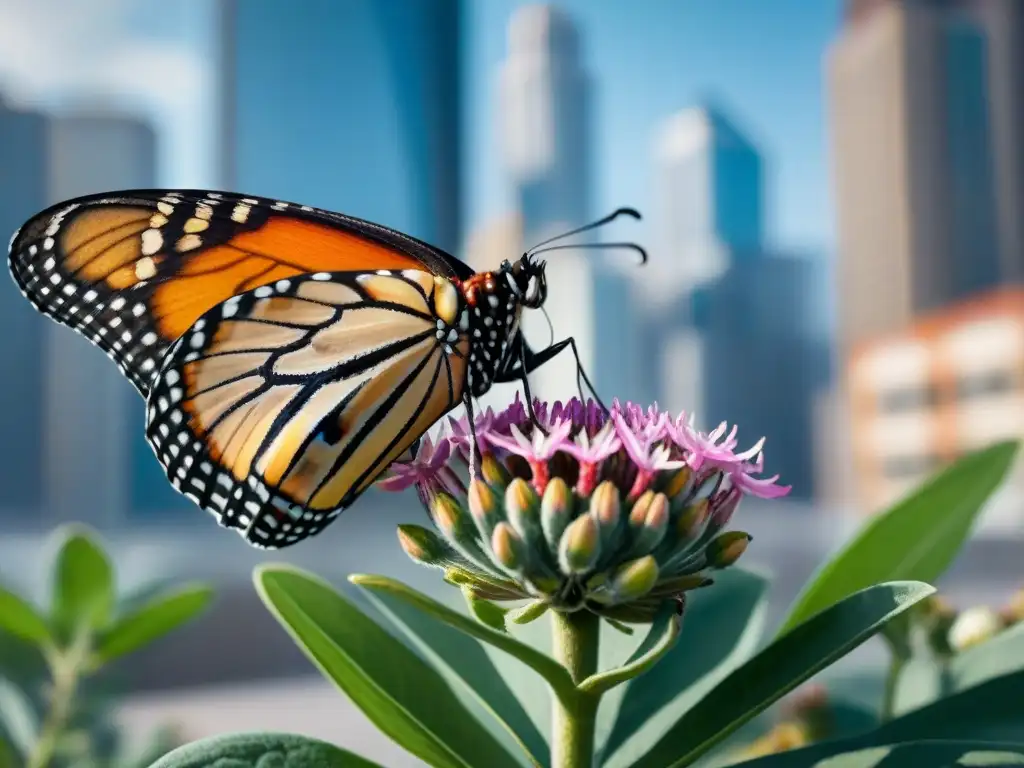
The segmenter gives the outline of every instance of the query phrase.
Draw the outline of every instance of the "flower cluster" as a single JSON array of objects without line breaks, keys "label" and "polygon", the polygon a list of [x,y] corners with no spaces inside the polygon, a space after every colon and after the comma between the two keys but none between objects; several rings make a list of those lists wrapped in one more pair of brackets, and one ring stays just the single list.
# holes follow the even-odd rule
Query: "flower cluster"
[{"label": "flower cluster", "polygon": [[[445,569],[447,580],[486,600],[533,600],[548,608],[564,611],[587,609],[616,621],[649,622],[667,599],[682,607],[685,591],[710,584],[709,573],[735,563],[751,540],[747,533],[724,530],[744,495],[779,498],[790,490],[763,475],[762,441],[747,451],[737,451],[736,431],[723,424],[710,433],[701,433],[684,414],[676,418],[656,409],[615,402],[608,413],[592,401],[546,404],[535,400],[532,416],[519,399],[499,414],[488,409],[473,421],[451,419],[447,432],[435,442],[425,438],[414,460],[395,463],[380,486],[395,491],[415,486],[437,530],[411,525],[400,526],[399,537],[405,551],[415,560]],[[482,455],[469,477],[474,439]]]}]

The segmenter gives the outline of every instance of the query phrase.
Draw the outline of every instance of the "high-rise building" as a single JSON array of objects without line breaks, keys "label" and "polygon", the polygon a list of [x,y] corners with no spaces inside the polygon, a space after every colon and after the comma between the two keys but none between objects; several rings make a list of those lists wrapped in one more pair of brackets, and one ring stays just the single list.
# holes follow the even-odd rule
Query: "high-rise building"
[{"label": "high-rise building", "polygon": [[[150,513],[176,507],[183,503],[171,489],[144,438],[144,404],[135,391],[105,356],[69,328],[47,321],[45,430],[46,444],[47,507],[59,519],[85,520],[96,525],[119,522],[126,513]],[[156,137],[150,124],[136,117],[98,108],[85,108],[60,114],[50,119],[48,197],[52,203],[83,195],[120,189],[154,187],[156,182]]]},{"label": "high-rise building", "polygon": [[989,48],[984,29],[968,2],[850,1],[845,26],[827,57],[839,244],[838,301],[840,344],[847,350],[859,340],[901,328],[918,313],[992,286],[1002,279],[989,95]]},{"label": "high-rise building", "polygon": [[658,234],[650,277],[660,285],[690,287],[721,275],[730,263],[758,256],[763,248],[763,164],[759,151],[720,108],[701,104],[682,111],[670,117],[661,128],[656,142],[655,157],[658,190],[655,214]]},{"label": "high-rise building", "polygon": [[[37,519],[44,502],[42,414],[44,410],[44,380],[43,357],[47,320],[34,311],[19,293],[8,274],[0,276],[0,324],[6,331],[0,335],[0,354],[4,361],[4,375],[0,393],[0,516],[6,525]],[[0,229],[5,247],[9,238],[28,217],[45,207],[47,201],[48,119],[42,114],[9,106],[0,97]]]},{"label": "high-rise building", "polygon": [[222,173],[235,190],[336,210],[396,228],[454,253],[460,236],[460,0],[347,0],[312,0],[299,4],[260,0],[227,3],[220,11],[225,112],[221,119],[221,151],[233,154]]},{"label": "high-rise building", "polygon": [[[508,55],[500,71],[500,114],[502,157],[522,222],[523,242],[526,247],[584,224],[593,216],[593,199],[591,82],[581,63],[579,34],[570,17],[551,5],[530,5],[519,8],[511,17],[508,30]],[[641,359],[636,350],[637,321],[632,292],[633,282],[619,270],[609,267],[602,252],[565,250],[547,254],[548,300],[545,308],[554,330],[554,342],[569,336],[575,338],[581,361],[602,399],[638,397]],[[568,349],[530,378],[536,393],[551,399],[565,399],[577,394],[575,360]],[[522,324],[528,340],[537,348],[544,346],[551,335],[547,324],[539,313],[528,313]]]},{"label": "high-rise building", "polygon": [[725,420],[739,424],[741,442],[751,444],[763,435],[769,442],[767,472],[781,474],[784,481],[793,486],[792,497],[807,500],[813,493],[815,469],[814,446],[815,423],[814,400],[828,378],[826,350],[812,332],[813,305],[810,299],[817,285],[815,262],[809,258],[767,253],[762,258],[733,263],[720,277],[694,290],[691,313],[703,347],[700,372],[701,391],[699,425],[708,429]]},{"label": "high-rise building", "polygon": [[999,239],[1003,274],[1007,281],[1024,282],[1024,136],[1021,128],[1024,124],[1024,7],[1019,0],[984,0],[972,6],[980,17],[988,36],[988,54],[989,97],[999,222]]}]

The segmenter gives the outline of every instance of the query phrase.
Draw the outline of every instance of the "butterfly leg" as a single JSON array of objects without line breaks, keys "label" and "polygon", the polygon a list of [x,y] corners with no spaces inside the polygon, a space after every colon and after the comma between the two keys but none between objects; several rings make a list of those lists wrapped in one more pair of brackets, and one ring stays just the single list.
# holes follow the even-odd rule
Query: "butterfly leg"
[{"label": "butterfly leg", "polygon": [[533,407],[533,397],[530,389],[527,372],[526,360],[526,356],[529,350],[527,345],[524,341],[519,344],[519,365],[516,369],[516,378],[522,382],[529,418],[536,428],[542,429]]},{"label": "butterfly leg", "polygon": [[602,401],[580,361],[580,357],[573,337],[569,337],[538,352],[534,352],[527,345],[523,344],[522,362],[523,376],[533,372],[550,360],[567,347],[571,349],[576,362],[577,374],[577,384],[580,392],[581,400],[585,400],[583,393],[583,385],[584,381],[598,404],[606,413],[610,411]]},{"label": "butterfly leg", "polygon": [[482,460],[482,455],[479,446],[475,428],[475,418],[472,400],[472,396],[467,392],[464,398],[464,403],[466,410],[468,427],[471,439],[470,457],[469,466],[469,476],[471,480],[476,476],[476,471]]}]

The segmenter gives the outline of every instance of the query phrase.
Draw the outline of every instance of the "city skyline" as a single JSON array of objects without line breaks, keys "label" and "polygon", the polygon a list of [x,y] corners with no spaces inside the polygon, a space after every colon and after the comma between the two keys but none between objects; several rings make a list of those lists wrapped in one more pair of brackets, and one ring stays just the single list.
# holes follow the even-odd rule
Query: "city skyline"
[{"label": "city skyline", "polygon": [[[767,237],[803,252],[829,253],[834,245],[820,59],[826,44],[839,29],[841,0],[823,0],[810,6],[800,0],[777,0],[770,10],[738,0],[723,0],[713,5],[646,0],[639,12],[630,6],[569,0],[557,4],[577,21],[584,41],[581,54],[599,85],[595,119],[601,126],[594,143],[605,168],[595,185],[597,210],[630,204],[646,212],[651,205],[650,146],[659,120],[714,93],[745,128],[750,126],[769,157],[774,206],[767,214]],[[157,162],[161,186],[215,188],[220,180],[216,67],[220,56],[219,10],[223,0],[183,0],[164,10],[158,26],[130,0],[98,0],[81,14],[60,0],[30,3],[8,0],[0,4],[0,48],[18,55],[0,58],[0,87],[14,101],[58,106],[82,92],[101,94],[155,122],[164,139]],[[464,234],[505,213],[511,199],[500,172],[495,142],[493,79],[505,49],[506,20],[525,0],[496,0],[486,3],[462,3],[465,37],[462,52],[464,102],[476,105],[463,113],[463,131],[467,133],[463,180]],[[45,56],[27,42],[44,36],[53,42]],[[264,0],[251,0],[246,6],[273,8]],[[302,93],[303,79],[297,72],[291,83]],[[641,50],[629,41],[646,40]],[[774,67],[759,66],[767,58]]]}]

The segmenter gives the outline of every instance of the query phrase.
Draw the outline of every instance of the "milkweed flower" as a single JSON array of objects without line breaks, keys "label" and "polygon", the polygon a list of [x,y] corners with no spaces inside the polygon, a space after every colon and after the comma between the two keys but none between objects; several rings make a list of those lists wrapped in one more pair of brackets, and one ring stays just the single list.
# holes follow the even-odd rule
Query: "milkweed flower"
[{"label": "milkweed flower", "polygon": [[[533,419],[519,396],[504,412],[485,411],[476,417],[471,430],[467,419],[450,419],[448,434],[422,446],[415,460],[395,463],[380,486],[389,491],[415,486],[434,526],[400,526],[399,541],[413,560],[444,569],[446,580],[484,600],[528,600],[560,612],[587,610],[612,620],[634,623],[650,622],[666,600],[675,602],[681,611],[687,591],[710,584],[713,572],[732,566],[748,548],[749,534],[726,529],[744,495],[778,499],[790,489],[763,475],[763,440],[747,451],[737,451],[736,430],[723,425],[709,434],[700,433],[685,414],[675,419],[659,409],[614,401],[609,413],[592,401],[533,402]],[[475,477],[465,477],[474,432],[482,455]]]}]

